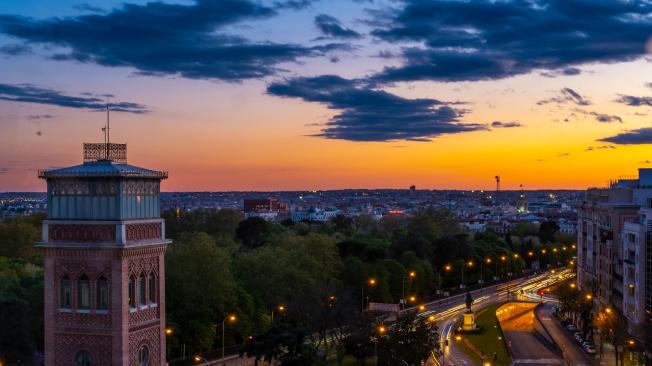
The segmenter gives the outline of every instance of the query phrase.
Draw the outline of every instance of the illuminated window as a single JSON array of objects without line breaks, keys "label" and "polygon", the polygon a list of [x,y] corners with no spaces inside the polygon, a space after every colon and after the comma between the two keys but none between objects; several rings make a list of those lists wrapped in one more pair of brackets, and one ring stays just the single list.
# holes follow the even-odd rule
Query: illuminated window
[{"label": "illuminated window", "polygon": [[154,274],[150,274],[149,277],[149,302],[152,303],[156,303],[156,277]]},{"label": "illuminated window", "polygon": [[60,288],[60,307],[64,309],[70,309],[72,306],[72,295],[71,282],[70,278],[66,275],[61,279]]},{"label": "illuminated window", "polygon": [[90,281],[86,275],[82,275],[78,280],[77,295],[78,296],[77,301],[77,308],[83,310],[90,309]]},{"label": "illuminated window", "polygon": [[96,301],[97,301],[96,305],[98,310],[108,310],[108,282],[104,277],[100,277],[97,281],[97,296]]}]

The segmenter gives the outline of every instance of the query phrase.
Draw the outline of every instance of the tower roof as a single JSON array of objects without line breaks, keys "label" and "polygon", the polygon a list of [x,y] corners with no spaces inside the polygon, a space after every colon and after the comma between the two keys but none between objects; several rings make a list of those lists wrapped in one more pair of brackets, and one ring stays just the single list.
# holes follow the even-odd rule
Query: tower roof
[{"label": "tower roof", "polygon": [[91,177],[121,177],[155,179],[166,179],[168,175],[166,171],[160,171],[152,170],[131,165],[126,163],[126,144],[84,144],[84,164],[69,167],[45,170],[38,171],[39,178],[46,179],[52,178]]},{"label": "tower roof", "polygon": [[168,175],[166,171],[157,171],[139,167],[124,163],[118,163],[107,160],[98,160],[100,161],[86,162],[80,165],[62,168],[39,171],[39,178],[47,179],[50,178],[75,177],[120,177],[139,178],[162,179],[166,179]]}]

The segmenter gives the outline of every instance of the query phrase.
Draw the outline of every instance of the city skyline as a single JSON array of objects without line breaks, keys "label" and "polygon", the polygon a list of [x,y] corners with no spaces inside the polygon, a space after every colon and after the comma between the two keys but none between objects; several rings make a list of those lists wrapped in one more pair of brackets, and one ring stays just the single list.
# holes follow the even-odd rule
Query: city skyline
[{"label": "city skyline", "polygon": [[[91,5],[72,0],[55,2],[9,0],[0,5],[0,100],[0,191],[44,191],[35,170],[78,164],[81,143],[101,141],[106,93],[112,106],[112,141],[130,144],[130,162],[175,172],[161,188],[166,191],[310,190],[315,189],[379,188],[494,189],[494,175],[500,174],[502,189],[585,189],[651,165],[648,156],[652,130],[648,127],[652,96],[652,74],[651,5],[640,2],[549,2],[547,7],[528,6],[526,2],[431,2],[431,8],[418,2],[351,1],[164,1],[97,1]],[[145,18],[152,32],[139,32],[138,22],[125,22]],[[438,33],[423,25],[423,19],[447,31]],[[492,22],[476,14],[489,11],[493,14]],[[449,17],[439,16],[437,10],[442,8]],[[502,27],[491,24],[500,19]]]}]

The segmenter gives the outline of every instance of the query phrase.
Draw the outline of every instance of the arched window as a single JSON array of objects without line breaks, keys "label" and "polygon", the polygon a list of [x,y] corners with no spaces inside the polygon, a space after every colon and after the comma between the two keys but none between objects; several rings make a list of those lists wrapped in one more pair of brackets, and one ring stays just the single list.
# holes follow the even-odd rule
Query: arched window
[{"label": "arched window", "polygon": [[96,302],[96,306],[97,310],[107,310],[109,301],[108,286],[108,281],[102,276],[97,280],[96,285],[96,296],[97,294]]},{"label": "arched window", "polygon": [[149,275],[149,302],[153,304],[157,303],[156,298],[156,277],[153,273]]},{"label": "arched window", "polygon": [[90,281],[86,275],[82,275],[78,280],[77,295],[78,296],[77,301],[77,308],[83,310],[90,309],[90,298],[91,300],[90,291]]},{"label": "arched window", "polygon": [[90,353],[84,350],[79,350],[75,355],[75,365],[78,366],[90,366],[92,361],[91,358]]},{"label": "arched window", "polygon": [[135,287],[135,279],[132,275],[129,280],[129,307],[131,308],[135,308],[136,306]]},{"label": "arched window", "polygon": [[138,355],[139,366],[147,366],[149,361],[149,351],[147,345],[143,345],[139,348]]},{"label": "arched window", "polygon": [[72,295],[71,280],[66,274],[60,281],[60,308],[65,309],[70,309],[72,306]]},{"label": "arched window", "polygon": [[138,291],[138,300],[140,305],[145,305],[147,302],[146,283],[146,279],[144,275],[145,274],[141,274],[139,278]]}]

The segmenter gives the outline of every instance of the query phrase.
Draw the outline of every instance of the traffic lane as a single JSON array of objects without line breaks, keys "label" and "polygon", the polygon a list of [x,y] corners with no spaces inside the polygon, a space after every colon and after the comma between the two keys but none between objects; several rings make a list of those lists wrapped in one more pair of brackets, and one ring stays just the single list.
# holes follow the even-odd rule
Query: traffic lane
[{"label": "traffic lane", "polygon": [[534,360],[538,359],[553,360],[557,360],[561,361],[561,357],[545,344],[540,339],[535,332],[534,327],[534,315],[533,310],[528,310],[508,319],[503,320],[500,322],[503,333],[508,343],[508,347],[513,360]]},{"label": "traffic lane", "polygon": [[588,366],[597,365],[600,363],[585,353],[579,346],[571,335],[566,331],[558,320],[554,318],[553,313],[554,312],[553,305],[546,303],[545,305],[537,309],[537,314],[542,323],[548,331],[559,348],[561,349],[564,356],[572,365],[583,366]]}]

